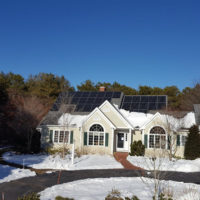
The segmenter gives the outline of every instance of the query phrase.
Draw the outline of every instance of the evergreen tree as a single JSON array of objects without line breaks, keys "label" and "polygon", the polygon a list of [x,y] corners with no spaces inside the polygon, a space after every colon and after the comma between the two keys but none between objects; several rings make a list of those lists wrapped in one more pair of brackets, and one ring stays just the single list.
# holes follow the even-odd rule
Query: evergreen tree
[{"label": "evergreen tree", "polygon": [[185,145],[185,150],[184,155],[186,159],[190,159],[192,160],[200,157],[200,137],[199,130],[197,125],[193,125],[189,130],[189,134]]},{"label": "evergreen tree", "polygon": [[86,80],[85,82],[81,83],[81,85],[77,85],[78,90],[81,91],[97,91],[97,89],[94,83],[90,80]]}]

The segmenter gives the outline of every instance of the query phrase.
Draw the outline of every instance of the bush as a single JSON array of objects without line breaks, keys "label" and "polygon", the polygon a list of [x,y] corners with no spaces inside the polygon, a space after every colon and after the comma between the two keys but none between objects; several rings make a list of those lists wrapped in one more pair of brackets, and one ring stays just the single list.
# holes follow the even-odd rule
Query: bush
[{"label": "bush", "polygon": [[198,126],[194,125],[189,129],[189,132],[187,140],[185,146],[185,150],[184,155],[186,159],[190,159],[193,160],[199,157],[200,157],[200,136]]},{"label": "bush", "polygon": [[145,147],[142,143],[142,141],[134,141],[131,145],[131,150],[130,155],[133,156],[144,156],[145,148]]},{"label": "bush", "polygon": [[40,200],[40,195],[36,193],[32,192],[34,193],[30,193],[26,195],[25,195],[22,197],[18,197],[18,199],[16,200]]},{"label": "bush", "polygon": [[66,155],[70,153],[70,152],[69,148],[65,146],[63,150],[63,147],[57,148],[50,147],[46,149],[46,152],[51,155],[56,155],[57,154],[61,156],[63,155],[63,151],[64,151],[64,155]]},{"label": "bush", "polygon": [[57,200],[75,200],[73,198],[69,198],[60,196],[58,196],[54,199]]},{"label": "bush", "polygon": [[137,196],[133,196],[132,198],[127,197],[123,198],[122,199],[120,191],[116,190],[117,189],[112,189],[112,191],[106,196],[105,200],[139,200]]}]

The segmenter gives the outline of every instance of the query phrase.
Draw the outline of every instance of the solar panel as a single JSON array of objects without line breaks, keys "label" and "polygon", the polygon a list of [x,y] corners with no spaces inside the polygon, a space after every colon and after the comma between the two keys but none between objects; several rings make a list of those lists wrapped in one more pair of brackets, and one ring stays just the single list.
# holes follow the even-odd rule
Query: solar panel
[{"label": "solar panel", "polygon": [[[120,109],[121,108],[130,111],[141,112],[145,112],[145,113],[149,111],[150,110],[155,110],[166,109],[167,105],[167,96],[163,95],[143,95],[126,95],[128,96],[124,96],[122,101]],[[131,106],[128,105],[130,104]]]},{"label": "solar panel", "polygon": [[113,98],[120,98],[121,94],[121,92],[114,92],[113,95],[112,99]]},{"label": "solar panel", "polygon": [[[109,91],[101,92],[89,92],[87,91],[83,92],[77,91],[79,92],[71,92],[61,93],[54,104],[50,110],[55,111],[59,110],[61,103],[62,105],[63,99],[66,104],[71,104],[75,105],[75,112],[90,112],[94,109],[99,106],[106,100],[110,101],[111,102],[118,102],[121,104],[120,108],[130,111],[141,112],[147,112],[150,110],[156,110],[165,109],[167,106],[167,96],[163,95],[127,95],[123,96],[123,93],[119,92],[113,92]],[[119,100],[116,101],[117,97]],[[114,98],[115,100],[112,99]]]}]

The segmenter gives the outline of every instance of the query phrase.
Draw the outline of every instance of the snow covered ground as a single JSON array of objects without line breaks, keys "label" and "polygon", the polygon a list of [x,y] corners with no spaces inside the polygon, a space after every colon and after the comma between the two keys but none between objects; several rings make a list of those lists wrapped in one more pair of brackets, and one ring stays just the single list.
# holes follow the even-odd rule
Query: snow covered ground
[{"label": "snow covered ground", "polygon": [[123,168],[123,166],[118,162],[114,159],[114,157],[107,155],[84,155],[78,158],[77,156],[74,160],[74,165],[71,164],[71,155],[67,155],[63,160],[58,154],[57,156],[42,154],[36,155],[25,154],[27,155],[17,155],[13,153],[9,152],[3,155],[4,160],[15,163],[19,164],[23,164],[37,169],[60,169],[71,170],[92,169],[102,169]]},{"label": "snow covered ground", "polygon": [[[169,159],[167,158],[160,158],[155,161],[156,165],[155,169],[158,169],[164,171],[170,171],[189,172],[196,172],[200,171],[200,158],[195,160],[184,160],[184,159],[169,161]],[[147,157],[137,156],[128,156],[127,159],[128,161],[132,163],[132,164],[145,169],[148,170],[153,170],[153,163],[154,163],[151,159]]]},{"label": "snow covered ground", "polygon": [[[50,200],[55,199],[55,197],[59,195],[64,197],[73,198],[76,200],[103,200],[112,189],[116,189],[121,192],[122,197],[131,197],[135,195],[141,200],[152,200],[153,188],[153,182],[151,179],[147,179],[143,182],[140,178],[128,178],[123,177],[121,178],[107,178],[87,179],[63,184],[54,186],[46,189],[40,193],[41,195],[41,200]],[[200,196],[200,186],[198,185],[179,182],[169,181],[162,181],[161,187],[166,189],[173,193],[174,200],[199,200]]]},{"label": "snow covered ground", "polygon": [[27,169],[19,169],[5,165],[0,165],[0,183],[7,182],[21,178],[30,176],[34,176],[36,175],[35,172],[33,172]]}]

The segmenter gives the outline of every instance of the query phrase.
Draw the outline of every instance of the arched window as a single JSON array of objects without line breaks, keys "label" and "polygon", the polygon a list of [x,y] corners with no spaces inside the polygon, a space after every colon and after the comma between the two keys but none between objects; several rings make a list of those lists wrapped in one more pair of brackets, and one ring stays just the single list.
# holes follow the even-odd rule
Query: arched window
[{"label": "arched window", "polygon": [[104,132],[104,130],[102,126],[98,124],[95,124],[91,126],[89,131],[95,131],[100,132]]},{"label": "arched window", "polygon": [[98,124],[95,124],[91,126],[89,130],[89,140],[88,144],[91,145],[96,145],[103,146],[104,144],[104,130],[102,126]]},{"label": "arched window", "polygon": [[166,147],[167,136],[164,129],[162,127],[157,126],[153,127],[150,131],[149,136],[149,147],[152,148],[165,149]]}]

